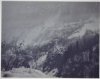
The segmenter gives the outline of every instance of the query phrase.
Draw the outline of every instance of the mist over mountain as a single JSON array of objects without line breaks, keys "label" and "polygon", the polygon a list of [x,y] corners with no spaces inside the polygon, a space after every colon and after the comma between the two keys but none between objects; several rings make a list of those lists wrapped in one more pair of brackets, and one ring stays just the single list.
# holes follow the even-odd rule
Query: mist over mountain
[{"label": "mist over mountain", "polygon": [[[45,41],[43,39],[46,33],[49,33],[48,29],[49,30],[51,35],[48,37],[52,36],[52,32],[54,30],[58,30],[55,28],[62,28],[63,25],[69,23],[73,22],[77,22],[81,20],[87,20],[92,17],[94,18],[94,17],[98,18],[99,16],[99,3],[70,3],[72,2],[67,3],[61,2],[62,3],[56,2],[37,2],[33,3],[27,2],[21,2],[23,3],[17,2],[3,2],[2,7],[3,7],[2,12],[2,30],[2,39],[8,41],[8,42],[14,39],[18,39],[20,42],[24,41],[27,46],[27,44],[37,43],[41,41],[41,40]],[[45,40],[48,41],[49,38]]]},{"label": "mist over mountain", "polygon": [[7,2],[7,1],[2,3],[2,43],[1,50],[2,48],[1,57],[2,55],[1,61],[2,61],[1,65],[2,77],[38,77],[39,74],[42,77],[51,77],[70,78],[98,78],[99,76],[99,36],[100,14],[99,16],[100,9],[99,11],[100,4],[97,2],[74,2],[23,2]]}]

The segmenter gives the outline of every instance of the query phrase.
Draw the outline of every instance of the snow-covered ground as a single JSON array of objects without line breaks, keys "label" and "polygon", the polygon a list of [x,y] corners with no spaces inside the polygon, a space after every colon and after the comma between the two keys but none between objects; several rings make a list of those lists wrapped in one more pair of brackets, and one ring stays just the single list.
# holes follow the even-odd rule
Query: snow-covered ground
[{"label": "snow-covered ground", "polygon": [[49,76],[38,70],[34,69],[26,68],[23,67],[19,68],[14,68],[11,70],[3,72],[2,70],[2,77],[16,77],[25,78],[27,77],[30,78],[28,77],[33,78],[48,78],[52,76]]}]

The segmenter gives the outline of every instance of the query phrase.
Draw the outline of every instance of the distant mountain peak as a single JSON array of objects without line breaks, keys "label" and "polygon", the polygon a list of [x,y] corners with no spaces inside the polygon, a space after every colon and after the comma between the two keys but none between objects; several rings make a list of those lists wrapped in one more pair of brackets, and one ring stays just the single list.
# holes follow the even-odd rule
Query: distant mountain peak
[{"label": "distant mountain peak", "polygon": [[90,22],[86,24],[85,23],[83,27],[78,29],[67,38],[70,39],[78,37],[83,37],[86,33],[91,34],[89,33],[93,34],[93,32],[97,32],[99,27],[100,26],[96,23],[94,22],[90,23]]}]

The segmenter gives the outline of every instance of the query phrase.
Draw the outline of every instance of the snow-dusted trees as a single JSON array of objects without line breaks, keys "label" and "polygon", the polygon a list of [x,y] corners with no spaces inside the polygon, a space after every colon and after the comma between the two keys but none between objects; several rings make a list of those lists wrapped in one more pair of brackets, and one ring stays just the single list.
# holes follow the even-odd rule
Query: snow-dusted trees
[{"label": "snow-dusted trees", "polygon": [[27,67],[31,67],[29,65],[29,61],[33,60],[33,54],[31,50],[26,49],[22,49],[23,42],[22,44],[21,42],[18,46],[17,43],[17,41],[12,41],[9,43],[8,43],[4,41],[2,43],[2,50],[1,54],[2,56],[1,60],[2,66],[2,70],[9,70],[15,67],[16,68],[23,66]]},{"label": "snow-dusted trees", "polygon": [[10,49],[6,51],[5,55],[2,55],[2,68],[3,70],[7,70],[11,69],[14,65],[12,64],[15,62],[16,58],[16,54],[13,53],[13,50],[10,50]]}]

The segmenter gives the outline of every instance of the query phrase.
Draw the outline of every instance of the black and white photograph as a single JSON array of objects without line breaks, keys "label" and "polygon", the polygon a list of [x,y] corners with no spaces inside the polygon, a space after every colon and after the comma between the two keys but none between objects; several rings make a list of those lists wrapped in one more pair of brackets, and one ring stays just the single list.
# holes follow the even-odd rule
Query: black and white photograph
[{"label": "black and white photograph", "polygon": [[4,78],[99,78],[99,37],[100,15],[100,2],[81,2],[55,1],[2,1],[2,6],[1,29],[1,77]]}]

